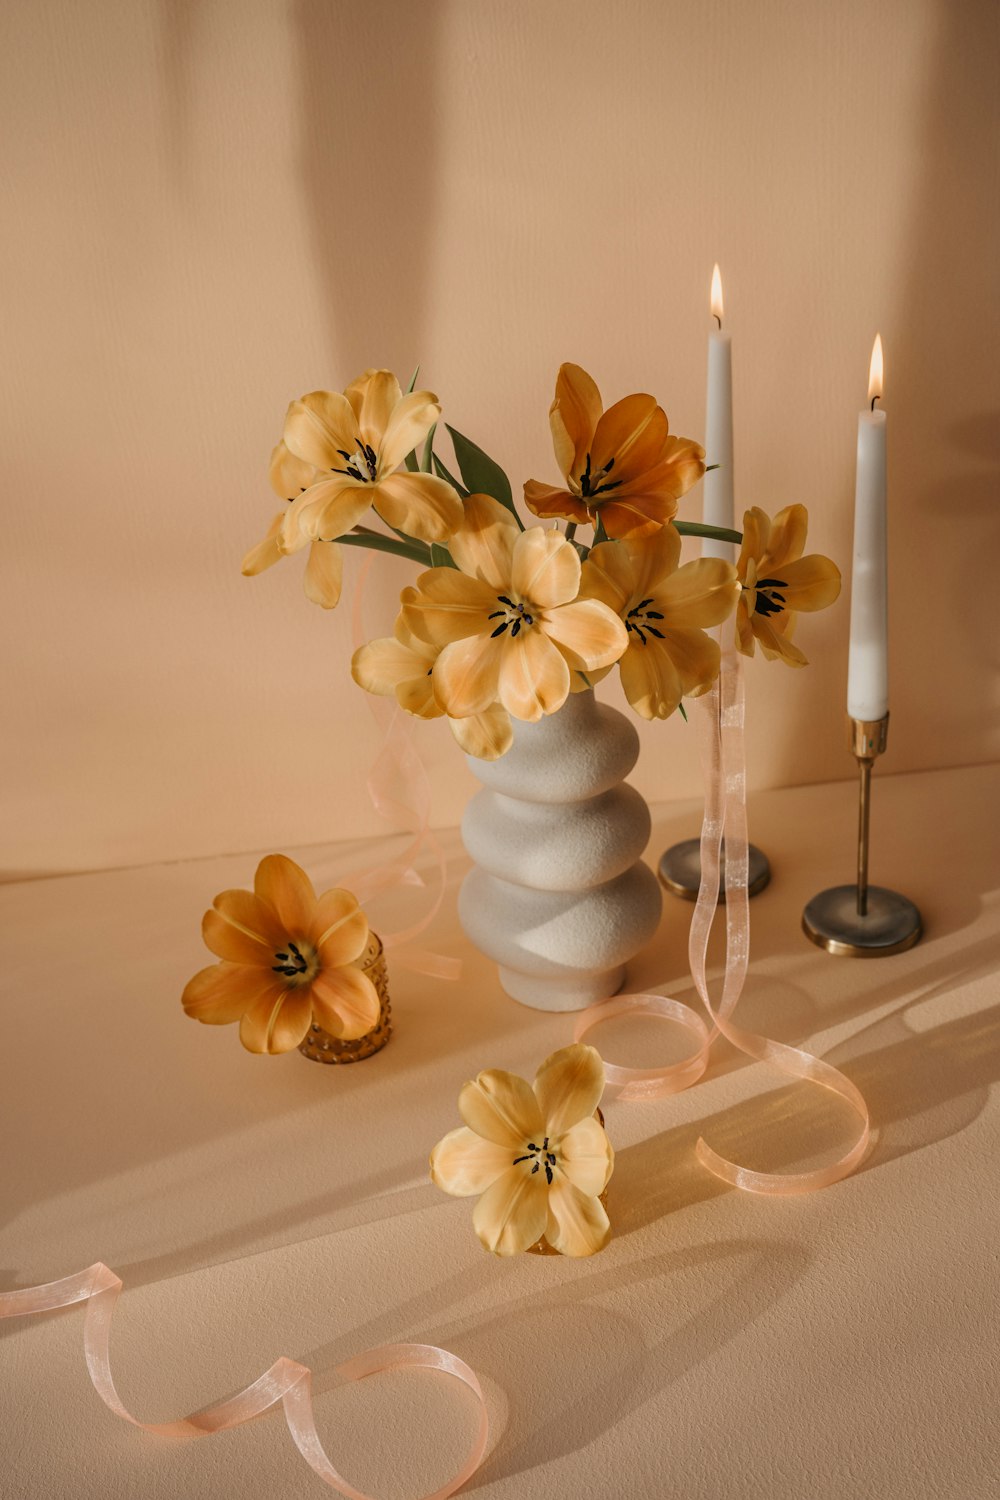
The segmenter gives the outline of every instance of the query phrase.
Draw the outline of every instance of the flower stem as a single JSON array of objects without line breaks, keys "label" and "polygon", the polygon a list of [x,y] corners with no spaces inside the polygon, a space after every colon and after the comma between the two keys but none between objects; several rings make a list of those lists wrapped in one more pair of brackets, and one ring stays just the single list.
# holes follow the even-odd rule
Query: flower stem
[{"label": "flower stem", "polygon": [[417,540],[389,537],[365,527],[357,526],[353,533],[340,536],[336,540],[341,543],[367,548],[403,557],[426,567],[430,567],[432,563],[430,548],[425,544]]},{"label": "flower stem", "polygon": [[706,537],[714,540],[730,542],[738,544],[742,543],[743,537],[742,532],[732,529],[713,526],[702,523],[681,521],[673,521],[675,529],[682,535]]}]

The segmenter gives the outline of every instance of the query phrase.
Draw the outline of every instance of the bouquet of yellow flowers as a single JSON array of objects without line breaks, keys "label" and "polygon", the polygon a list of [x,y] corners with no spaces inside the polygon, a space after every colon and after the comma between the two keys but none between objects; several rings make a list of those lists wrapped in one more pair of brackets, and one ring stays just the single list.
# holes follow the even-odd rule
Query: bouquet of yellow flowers
[{"label": "bouquet of yellow flowers", "polygon": [[[561,366],[549,418],[561,486],[526,480],[523,501],[531,515],[555,524],[524,526],[503,470],[468,438],[449,427],[459,478],[452,474],[434,448],[442,406],[430,391],[411,388],[404,394],[391,371],[370,369],[341,392],[314,392],[292,402],[270,464],[270,483],[285,504],[242,564],[245,575],[258,574],[286,555],[306,551],[305,593],[324,609],[337,606],[342,586],[344,544],[402,556],[422,567],[414,585],[404,589],[392,636],[361,646],[351,662],[354,681],[371,693],[394,697],[405,711],[422,718],[447,716],[457,742],[469,755],[496,760],[512,743],[511,718],[532,722],[559,709],[571,692],[586,690],[618,664],[626,697],[637,714],[647,719],[669,718],[683,701],[709,691],[719,672],[720,645],[707,631],[734,616],[736,648],[798,666],[807,662],[791,635],[797,613],[830,606],[840,593],[840,571],[826,556],[803,555],[808,519],[804,505],[791,505],[772,518],[756,507],[746,512],[743,533],[677,519],[678,502],[706,473],[704,449],[695,441],[671,435],[666,414],[651,394],[630,394],[605,410],[595,381],[578,365]],[[681,563],[682,535],[706,536],[742,545],[737,563],[706,557]]]}]

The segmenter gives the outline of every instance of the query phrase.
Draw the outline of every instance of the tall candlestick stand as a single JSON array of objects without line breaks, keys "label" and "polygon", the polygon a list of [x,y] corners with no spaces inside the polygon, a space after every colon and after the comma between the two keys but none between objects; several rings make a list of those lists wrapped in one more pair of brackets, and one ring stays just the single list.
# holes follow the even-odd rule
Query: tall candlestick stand
[{"label": "tall candlestick stand", "polygon": [[910,949],[923,934],[920,913],[910,900],[895,891],[868,884],[871,780],[875,759],[886,750],[889,714],[878,720],[850,719],[852,752],[857,760],[860,773],[857,882],[824,890],[805,906],[802,919],[803,930],[810,940],[834,954],[844,956],[885,956]]}]

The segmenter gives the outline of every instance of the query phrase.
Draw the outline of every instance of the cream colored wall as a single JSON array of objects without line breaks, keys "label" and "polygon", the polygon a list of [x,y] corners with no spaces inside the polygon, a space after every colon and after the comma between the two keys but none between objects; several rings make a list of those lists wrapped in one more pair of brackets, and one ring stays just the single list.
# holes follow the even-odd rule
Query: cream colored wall
[{"label": "cream colored wall", "polygon": [[[702,434],[710,266],[721,261],[736,359],[738,497],[743,504],[809,503],[814,544],[849,566],[855,431],[875,329],[885,340],[891,466],[892,734],[886,772],[997,757],[998,300],[997,7],[991,0],[767,0],[408,3],[239,0],[36,0],[8,7],[2,56],[4,349],[5,611],[4,864],[9,873],[73,869],[318,841],[375,828],[362,783],[379,735],[347,671],[351,624],[305,603],[295,561],[250,582],[238,562],[273,512],[265,464],[288,398],[383,363],[407,378],[417,360],[452,422],[497,455],[515,479],[555,477],[545,417],[558,362],[572,358],[593,371],[608,399],[641,388],[657,393],[679,433]],[[815,664],[802,674],[756,660],[749,671],[751,780],[762,786],[850,775],[843,730],[848,612],[846,599],[798,635]],[[699,783],[692,734],[677,720],[647,729],[637,783],[651,798],[692,793]],[[473,783],[442,725],[420,727],[439,825],[456,821]],[[406,565],[380,565],[367,608],[371,634],[387,633]]]}]

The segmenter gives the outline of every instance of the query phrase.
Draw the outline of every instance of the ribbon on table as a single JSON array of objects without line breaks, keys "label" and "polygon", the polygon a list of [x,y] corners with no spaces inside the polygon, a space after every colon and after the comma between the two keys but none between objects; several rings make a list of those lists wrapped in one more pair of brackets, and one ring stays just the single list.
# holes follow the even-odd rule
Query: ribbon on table
[{"label": "ribbon on table", "polygon": [[[349,1500],[374,1500],[350,1484],[328,1458],[316,1431],[311,1394],[311,1369],[284,1356],[236,1395],[176,1420],[163,1423],[144,1423],[126,1409],[116,1389],[110,1367],[109,1342],[112,1317],[123,1286],[121,1279],[100,1261],[88,1269],[47,1284],[0,1294],[0,1319],[63,1308],[82,1301],[87,1303],[84,1346],[89,1375],[98,1395],[115,1415],[143,1430],[163,1437],[196,1438],[244,1424],[281,1402],[289,1431],[298,1449],[320,1479]],[[469,1453],[457,1474],[421,1500],[447,1500],[479,1469],[488,1441],[488,1418],[484,1395],[474,1371],[454,1354],[436,1346],[403,1343],[383,1346],[366,1352],[335,1368],[344,1381],[355,1382],[371,1375],[405,1368],[441,1371],[462,1381],[477,1397],[478,1428]]]},{"label": "ribbon on table", "polygon": [[[403,883],[426,888],[425,880],[416,869],[416,860],[425,848],[434,856],[436,889],[421,917],[405,928],[380,935],[384,946],[405,969],[452,982],[461,977],[462,960],[414,946],[414,941],[430,926],[441,908],[447,886],[447,861],[439,839],[430,828],[431,796],[427,772],[414,741],[412,718],[396,704],[391,707],[377,696],[366,694],[371,713],[384,738],[367,776],[367,792],[377,814],[387,822],[401,827],[412,834],[411,842],[397,858],[380,865],[361,867],[339,879],[364,903],[383,891]],[[365,641],[363,611],[365,590],[374,559],[368,556],[362,565],[355,586],[352,609],[352,650],[357,650]]]},{"label": "ribbon on table", "polygon": [[[744,985],[749,956],[748,856],[745,751],[745,699],[741,658],[732,648],[723,653],[720,675],[712,690],[697,703],[705,784],[705,807],[701,837],[701,883],[689,935],[689,959],[692,976],[712,1028],[684,1002],[650,994],[618,996],[582,1013],[573,1032],[577,1041],[601,1022],[626,1014],[651,1015],[680,1022],[699,1039],[699,1050],[681,1062],[655,1069],[633,1069],[605,1063],[607,1081],[620,1087],[622,1099],[649,1099],[679,1092],[703,1076],[713,1041],[720,1034],[746,1056],[771,1063],[790,1077],[816,1082],[842,1098],[859,1114],[862,1128],[856,1143],[834,1163],[812,1171],[789,1174],[759,1172],[741,1166],[716,1152],[702,1137],[697,1141],[696,1156],[709,1170],[729,1184],[760,1195],[787,1196],[818,1190],[846,1177],[863,1158],[870,1144],[870,1119],[865,1099],[855,1085],[838,1069],[805,1051],[761,1036],[735,1025],[731,1019]],[[726,961],[721,1000],[714,1009],[709,993],[706,970],[709,935],[717,913],[723,838],[725,839]]]}]

